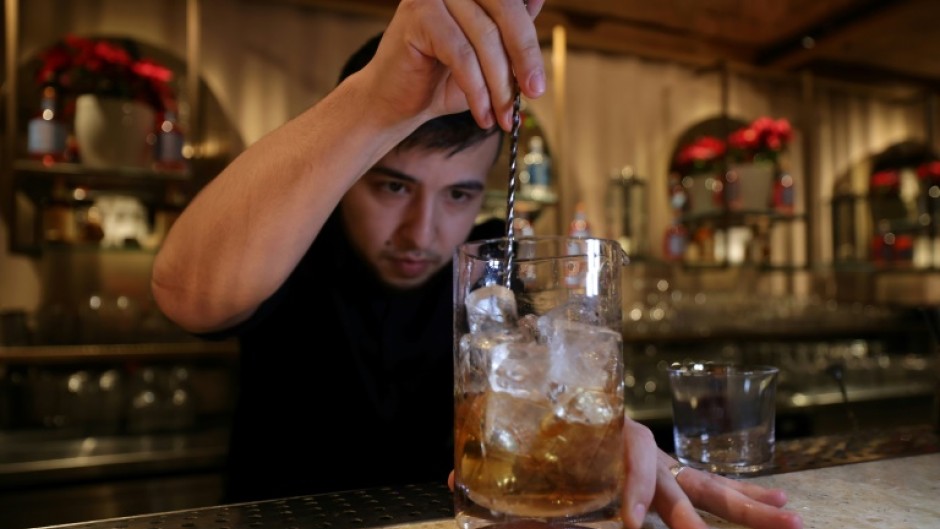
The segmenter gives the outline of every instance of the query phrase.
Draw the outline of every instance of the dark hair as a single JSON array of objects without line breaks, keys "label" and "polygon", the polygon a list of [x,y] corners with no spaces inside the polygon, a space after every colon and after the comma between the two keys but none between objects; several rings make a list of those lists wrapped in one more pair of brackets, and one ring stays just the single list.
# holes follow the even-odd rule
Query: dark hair
[{"label": "dark hair", "polygon": [[[397,146],[398,149],[421,148],[446,151],[454,154],[480,142],[494,134],[499,134],[502,141],[503,131],[497,125],[487,129],[479,127],[469,110],[459,113],[441,116],[427,121],[414,131]],[[338,83],[360,70],[374,57],[384,32],[381,32],[371,38],[349,57],[341,72]]]}]

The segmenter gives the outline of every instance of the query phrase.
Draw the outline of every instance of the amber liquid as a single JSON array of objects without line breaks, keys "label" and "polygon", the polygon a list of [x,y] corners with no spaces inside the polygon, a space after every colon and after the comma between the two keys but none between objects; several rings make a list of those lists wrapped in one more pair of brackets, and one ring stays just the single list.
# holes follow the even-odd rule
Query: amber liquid
[{"label": "amber liquid", "polygon": [[487,394],[475,394],[458,399],[456,414],[457,423],[456,454],[457,509],[459,518],[462,510],[471,511],[480,507],[508,515],[543,519],[560,518],[570,519],[597,511],[604,511],[607,516],[618,507],[623,475],[622,440],[623,414],[618,414],[609,422],[602,424],[587,424],[560,420],[550,411],[540,419],[535,437],[527,442],[528,448],[515,454],[504,449],[505,437],[499,442],[486,442],[484,427]]}]

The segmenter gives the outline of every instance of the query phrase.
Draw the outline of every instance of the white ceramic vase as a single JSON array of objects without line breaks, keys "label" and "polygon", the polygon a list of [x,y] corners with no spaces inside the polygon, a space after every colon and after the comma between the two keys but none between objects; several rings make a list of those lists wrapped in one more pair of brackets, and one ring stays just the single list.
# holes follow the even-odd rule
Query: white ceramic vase
[{"label": "white ceramic vase", "polygon": [[123,167],[144,168],[150,166],[152,159],[152,149],[147,137],[153,132],[155,121],[155,112],[150,106],[140,102],[125,99],[99,96],[95,94],[84,94],[77,97],[76,102],[74,130],[82,163],[86,166],[100,168],[118,168]]},{"label": "white ceramic vase", "polygon": [[716,187],[720,189],[721,176],[717,171],[692,174],[682,180],[689,197],[690,203],[690,212],[693,214],[708,214],[715,213],[721,210],[722,206],[721,200],[716,200]]},{"label": "white ceramic vase", "polygon": [[736,165],[730,168],[737,173],[740,191],[740,209],[750,211],[763,211],[769,209],[775,174],[775,164],[768,162],[755,162]]}]

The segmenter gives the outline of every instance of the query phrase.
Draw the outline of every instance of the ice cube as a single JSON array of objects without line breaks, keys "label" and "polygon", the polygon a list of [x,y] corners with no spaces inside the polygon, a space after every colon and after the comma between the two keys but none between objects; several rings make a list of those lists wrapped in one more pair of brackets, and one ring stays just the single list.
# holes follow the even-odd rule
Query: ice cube
[{"label": "ice cube", "polygon": [[515,296],[512,290],[501,285],[494,284],[484,286],[470,292],[467,296],[465,302],[470,332],[479,332],[483,330],[506,328],[515,326],[517,318],[517,309]]},{"label": "ice cube", "polygon": [[462,335],[458,343],[459,352],[458,357],[460,364],[456,381],[457,391],[468,393],[481,393],[487,388],[490,364],[494,349],[497,345],[509,342],[522,341],[527,338],[524,334],[512,331],[501,330],[490,332],[469,333]]},{"label": "ice cube", "polygon": [[622,408],[623,400],[619,393],[603,392],[577,389],[567,394],[566,399],[555,408],[555,415],[558,419],[571,423],[577,423],[591,425],[602,425],[613,421]]},{"label": "ice cube", "polygon": [[484,436],[486,449],[521,455],[528,453],[538,438],[542,423],[552,415],[550,403],[545,399],[520,398],[504,392],[493,392],[488,395],[485,418]]},{"label": "ice cube", "polygon": [[577,389],[612,390],[623,381],[617,376],[622,358],[622,338],[621,334],[604,327],[569,321],[556,321],[546,335],[550,359],[549,383],[568,387],[567,391]]},{"label": "ice cube", "polygon": [[504,341],[493,346],[491,350],[492,354],[489,379],[490,388],[494,391],[508,393],[517,397],[535,400],[546,399],[546,385],[549,366],[548,347],[533,341]]},{"label": "ice cube", "polygon": [[[616,485],[623,475],[623,454],[622,437],[623,415],[621,414],[605,424],[589,424],[567,421],[555,415],[543,423],[543,429],[531,452],[534,460],[539,463],[538,473],[531,473],[549,483],[549,487],[557,489],[562,487],[583,486],[590,484],[591,488],[614,491],[620,490]],[[525,475],[521,471],[515,475]]]},{"label": "ice cube", "polygon": [[520,334],[524,337],[525,341],[536,341],[538,338],[538,329],[537,325],[538,319],[538,315],[529,313],[518,319],[517,328]]},{"label": "ice cube", "polygon": [[610,310],[598,296],[591,297],[579,295],[573,295],[563,303],[546,312],[540,319],[540,330],[545,333],[558,321],[566,321],[577,322],[594,325],[604,325],[609,321],[619,321],[619,319],[610,320],[609,315]]}]

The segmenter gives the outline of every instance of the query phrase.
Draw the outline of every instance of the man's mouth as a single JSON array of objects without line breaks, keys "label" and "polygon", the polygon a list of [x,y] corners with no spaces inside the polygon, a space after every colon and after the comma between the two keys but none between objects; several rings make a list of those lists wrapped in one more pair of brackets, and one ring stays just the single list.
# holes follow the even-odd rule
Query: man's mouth
[{"label": "man's mouth", "polygon": [[433,265],[434,260],[426,258],[421,258],[397,256],[388,258],[396,274],[402,277],[412,278],[424,275]]}]

